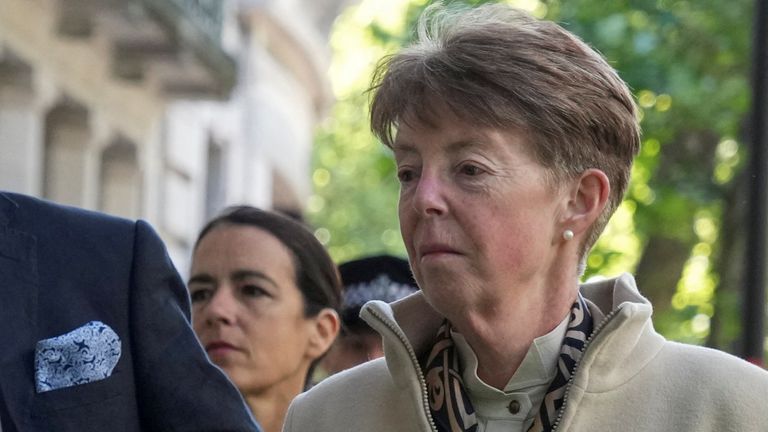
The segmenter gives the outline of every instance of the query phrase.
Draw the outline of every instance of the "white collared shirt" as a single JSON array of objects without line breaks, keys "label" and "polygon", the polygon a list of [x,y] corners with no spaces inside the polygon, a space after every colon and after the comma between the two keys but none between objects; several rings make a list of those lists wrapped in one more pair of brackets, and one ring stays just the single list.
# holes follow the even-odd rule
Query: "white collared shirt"
[{"label": "white collared shirt", "polygon": [[477,432],[507,432],[516,431],[525,432],[533,422],[540,405],[556,372],[558,358],[569,320],[569,313],[554,330],[535,339],[517,370],[502,391],[490,386],[481,380],[477,374],[478,361],[474,352],[465,339],[460,333],[452,331],[451,336],[456,346],[465,386],[475,411],[478,424]]}]

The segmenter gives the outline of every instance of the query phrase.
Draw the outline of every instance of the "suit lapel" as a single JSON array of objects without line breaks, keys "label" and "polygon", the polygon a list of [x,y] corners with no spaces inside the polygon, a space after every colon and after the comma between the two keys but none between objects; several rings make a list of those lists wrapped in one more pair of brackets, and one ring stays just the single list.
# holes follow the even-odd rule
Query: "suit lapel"
[{"label": "suit lapel", "polygon": [[8,196],[0,193],[0,292],[2,296],[0,303],[0,368],[0,384],[5,402],[12,417],[21,420],[27,416],[31,398],[34,393],[34,374],[33,365],[37,316],[38,277],[37,264],[37,241],[35,237],[18,229],[15,218],[19,205]]},{"label": "suit lapel", "polygon": [[10,354],[14,343],[24,341],[26,337],[31,336],[36,323],[38,280],[36,257],[36,241],[34,237],[11,229],[7,227],[0,226],[0,292],[2,292],[2,301],[0,301],[0,314],[2,325],[0,325],[0,338],[3,348],[0,352],[0,363],[5,362]]}]

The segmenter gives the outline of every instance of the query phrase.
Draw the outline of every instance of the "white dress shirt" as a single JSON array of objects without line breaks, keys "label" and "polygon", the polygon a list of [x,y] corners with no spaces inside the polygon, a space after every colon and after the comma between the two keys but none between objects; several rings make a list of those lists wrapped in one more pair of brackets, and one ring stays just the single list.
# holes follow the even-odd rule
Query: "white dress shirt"
[{"label": "white dress shirt", "polygon": [[478,432],[525,432],[532,424],[541,403],[555,374],[559,353],[566,331],[570,316],[569,313],[557,327],[548,333],[535,339],[531,345],[523,361],[502,391],[490,386],[481,380],[477,374],[478,361],[474,352],[465,339],[460,333],[453,331],[451,336],[456,346],[465,387],[476,413],[478,424]]}]

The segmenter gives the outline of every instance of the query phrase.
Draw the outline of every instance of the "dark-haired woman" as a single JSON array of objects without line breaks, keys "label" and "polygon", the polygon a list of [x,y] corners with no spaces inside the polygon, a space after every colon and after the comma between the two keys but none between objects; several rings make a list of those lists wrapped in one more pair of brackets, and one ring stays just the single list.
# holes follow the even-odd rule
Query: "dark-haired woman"
[{"label": "dark-haired woman", "polygon": [[339,330],[340,322],[337,312],[340,300],[340,283],[334,264],[324,248],[303,225],[284,216],[250,207],[237,207],[212,220],[201,232],[194,248],[190,279],[188,285],[192,301],[194,328],[211,361],[223,369],[238,388],[257,419],[266,432],[280,432],[287,407],[292,399],[303,390],[315,364],[331,345]]}]

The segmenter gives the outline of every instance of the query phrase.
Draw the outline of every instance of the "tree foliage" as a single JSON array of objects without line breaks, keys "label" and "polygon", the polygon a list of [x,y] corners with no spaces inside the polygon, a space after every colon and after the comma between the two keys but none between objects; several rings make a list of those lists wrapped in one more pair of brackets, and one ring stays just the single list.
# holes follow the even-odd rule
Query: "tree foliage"
[{"label": "tree foliage", "polygon": [[[586,277],[634,270],[641,288],[654,302],[656,326],[670,338],[697,343],[708,342],[729,349],[738,332],[735,289],[739,282],[738,256],[741,184],[738,177],[743,158],[743,124],[749,108],[749,56],[752,3],[745,0],[722,1],[718,0],[618,0],[610,2],[599,0],[510,1],[538,16],[557,21],[603,53],[632,88],[642,112],[643,145],[635,166],[627,196],[590,256]],[[344,260],[381,251],[404,255],[396,218],[397,188],[390,152],[374,140],[368,129],[366,88],[375,60],[409,42],[413,24],[428,2],[416,1],[366,0],[346,11],[336,26],[333,43],[337,57],[347,65],[333,70],[338,101],[328,122],[318,131],[314,161],[315,194],[310,203],[308,215],[336,260]],[[484,1],[459,0],[445,3],[479,4]]]}]

